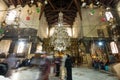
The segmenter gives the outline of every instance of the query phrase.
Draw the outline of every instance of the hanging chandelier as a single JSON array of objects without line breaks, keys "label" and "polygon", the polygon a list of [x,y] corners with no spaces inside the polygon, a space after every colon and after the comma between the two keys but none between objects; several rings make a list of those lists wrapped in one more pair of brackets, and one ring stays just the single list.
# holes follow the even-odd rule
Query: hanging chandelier
[{"label": "hanging chandelier", "polygon": [[54,50],[61,51],[63,51],[67,49],[68,46],[69,48],[70,44],[70,37],[67,32],[66,28],[64,27],[62,23],[63,23],[63,13],[61,12],[59,13],[58,24],[55,28],[55,30],[53,34],[50,38],[50,45],[54,47]]}]

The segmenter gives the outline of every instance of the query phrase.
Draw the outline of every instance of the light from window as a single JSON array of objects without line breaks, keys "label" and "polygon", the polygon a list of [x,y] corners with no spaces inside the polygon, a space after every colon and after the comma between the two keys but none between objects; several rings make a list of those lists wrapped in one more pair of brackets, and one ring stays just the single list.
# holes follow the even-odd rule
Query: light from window
[{"label": "light from window", "polygon": [[105,12],[105,15],[108,22],[112,17],[113,19],[113,16],[111,12],[110,11],[106,11],[108,12]]},{"label": "light from window", "polygon": [[118,48],[115,42],[114,41],[110,43],[111,50],[113,54],[118,53]]},{"label": "light from window", "polygon": [[17,15],[17,11],[13,10],[11,11],[9,11],[8,15],[6,17],[6,23],[8,24],[12,24],[15,19],[15,18]]},{"label": "light from window", "polygon": [[25,42],[21,41],[18,43],[17,53],[23,53],[25,46]]}]

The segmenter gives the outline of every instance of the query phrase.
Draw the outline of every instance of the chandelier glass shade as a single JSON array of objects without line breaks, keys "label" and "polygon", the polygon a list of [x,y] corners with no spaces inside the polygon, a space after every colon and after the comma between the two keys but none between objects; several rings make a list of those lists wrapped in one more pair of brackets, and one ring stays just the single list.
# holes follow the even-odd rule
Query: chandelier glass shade
[{"label": "chandelier glass shade", "polygon": [[54,50],[61,51],[63,51],[67,49],[68,46],[69,48],[70,44],[70,37],[67,32],[66,28],[62,25],[63,19],[63,15],[60,11],[59,16],[59,17],[58,21],[59,19],[58,26],[56,26],[53,34],[50,38],[50,45],[54,47]]}]

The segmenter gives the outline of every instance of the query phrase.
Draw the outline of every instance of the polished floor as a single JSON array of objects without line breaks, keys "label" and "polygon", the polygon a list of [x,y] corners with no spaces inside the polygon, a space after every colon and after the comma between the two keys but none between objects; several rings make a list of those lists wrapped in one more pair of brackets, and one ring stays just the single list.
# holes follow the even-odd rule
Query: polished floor
[{"label": "polished floor", "polygon": [[[73,73],[73,80],[118,80],[117,77],[111,74],[100,71],[94,70],[95,69],[83,68],[74,68],[72,69],[73,71],[72,75]],[[38,80],[38,78],[40,73],[38,69],[34,67],[33,68],[29,68],[23,67],[25,68],[20,68],[16,70],[13,70],[13,73],[10,77],[6,77],[6,79],[3,79],[3,77],[0,77],[0,80]],[[54,77],[54,75],[51,75],[50,78],[50,80],[60,80],[58,77]]]}]

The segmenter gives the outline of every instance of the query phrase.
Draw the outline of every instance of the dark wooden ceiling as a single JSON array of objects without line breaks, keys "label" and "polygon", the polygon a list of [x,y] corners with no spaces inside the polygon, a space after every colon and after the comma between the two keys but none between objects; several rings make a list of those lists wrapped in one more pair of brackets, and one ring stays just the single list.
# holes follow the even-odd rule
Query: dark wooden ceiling
[{"label": "dark wooden ceiling", "polygon": [[[82,19],[81,13],[82,15],[82,13],[80,8],[83,2],[86,2],[87,4],[88,5],[92,3],[95,3],[93,4],[97,5],[97,1],[98,2],[103,5],[112,7],[114,8],[116,4],[117,4],[119,0],[3,0],[9,8],[10,5],[14,5],[16,7],[17,5],[21,5],[23,8],[25,5],[29,5],[31,7],[32,5],[36,5],[38,8],[38,4],[37,4],[38,2],[42,3],[42,6],[39,19],[41,19],[42,13],[45,12],[45,16],[49,25],[50,26],[54,24],[57,24],[58,20],[58,13],[61,11],[63,14],[63,20],[64,24],[72,26],[74,21],[75,21],[75,17],[78,15],[76,13],[78,12],[80,16],[81,21]],[[31,1],[33,1],[33,2],[31,6]],[[45,1],[47,1],[47,4],[45,4]]]}]

